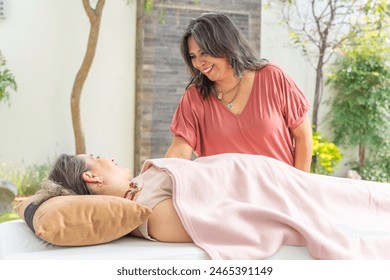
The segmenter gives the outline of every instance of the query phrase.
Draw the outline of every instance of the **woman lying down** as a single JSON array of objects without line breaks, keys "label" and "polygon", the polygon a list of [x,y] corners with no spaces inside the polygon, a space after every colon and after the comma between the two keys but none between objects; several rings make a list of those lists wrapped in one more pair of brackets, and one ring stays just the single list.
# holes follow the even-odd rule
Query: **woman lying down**
[{"label": "woman lying down", "polygon": [[62,187],[80,195],[112,195],[126,198],[151,208],[153,212],[145,224],[136,229],[131,234],[153,240],[168,242],[193,242],[204,250],[214,259],[263,259],[273,254],[283,245],[306,246],[313,257],[320,259],[390,259],[390,184],[342,178],[306,173],[279,161],[263,156],[240,154],[223,154],[190,160],[171,158],[154,159],[146,161],[140,175],[131,179],[129,169],[117,165],[113,159],[96,157],[92,155],[60,156],[50,174],[49,179]]}]

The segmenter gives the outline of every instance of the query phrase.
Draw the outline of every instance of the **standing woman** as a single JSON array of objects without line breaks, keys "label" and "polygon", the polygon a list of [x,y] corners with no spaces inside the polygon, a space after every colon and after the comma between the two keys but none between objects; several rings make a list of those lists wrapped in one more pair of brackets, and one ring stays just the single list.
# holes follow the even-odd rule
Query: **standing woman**
[{"label": "standing woman", "polygon": [[173,139],[165,157],[177,157],[190,159],[194,153],[197,156],[206,156],[224,153],[240,153],[265,155],[282,161],[304,171],[310,171],[312,151],[311,125],[307,115],[310,106],[306,98],[289,75],[277,66],[264,59],[259,59],[243,35],[233,22],[226,15],[219,13],[206,13],[191,21],[181,40],[181,53],[191,75],[191,79],[174,115],[170,128],[173,134]]}]

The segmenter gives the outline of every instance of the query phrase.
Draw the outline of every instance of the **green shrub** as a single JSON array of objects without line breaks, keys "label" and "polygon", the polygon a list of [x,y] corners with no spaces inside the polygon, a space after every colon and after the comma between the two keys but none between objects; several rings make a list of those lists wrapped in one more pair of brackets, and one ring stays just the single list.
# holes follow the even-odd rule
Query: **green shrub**
[{"label": "green shrub", "polygon": [[359,166],[355,161],[353,164],[353,168],[361,175],[364,180],[367,180],[381,182],[390,182],[390,142],[387,144],[382,146],[379,150],[374,153],[371,153],[369,158],[365,162],[363,166]]},{"label": "green shrub", "polygon": [[335,143],[348,148],[357,147],[358,166],[361,171],[369,166],[368,162],[369,160],[375,169],[375,163],[386,161],[386,158],[378,158],[382,149],[390,138],[390,74],[389,61],[386,56],[379,53],[373,53],[369,50],[361,50],[360,52],[354,51],[347,52],[337,60],[328,81],[333,87],[336,93],[335,97],[331,101],[331,109],[329,114],[329,118]]},{"label": "green shrub", "polygon": [[328,175],[333,173],[338,167],[338,163],[343,157],[338,148],[335,144],[331,142],[326,138],[321,136],[321,133],[318,131],[313,131],[312,141],[313,149],[313,156],[315,159],[312,164],[311,169],[312,173],[324,174]]},{"label": "green shrub", "polygon": [[49,170],[51,164],[47,163],[39,165],[34,164],[26,167],[18,166],[14,164],[10,164],[0,163],[0,177],[7,180],[11,182],[17,186],[19,196],[26,196],[34,194],[39,188],[40,184],[43,179],[47,178]]},{"label": "green shrub", "polygon": [[375,162],[368,160],[365,165],[364,167],[360,168],[360,170],[358,169],[359,174],[361,175],[364,180],[367,180],[381,182],[390,182],[390,159],[384,160],[380,162]]}]

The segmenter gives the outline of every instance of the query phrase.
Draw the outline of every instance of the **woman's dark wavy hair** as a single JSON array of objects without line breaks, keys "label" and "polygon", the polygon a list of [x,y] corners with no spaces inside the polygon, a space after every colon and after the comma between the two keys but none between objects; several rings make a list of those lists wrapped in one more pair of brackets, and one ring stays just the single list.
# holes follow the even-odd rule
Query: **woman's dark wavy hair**
[{"label": "woman's dark wavy hair", "polygon": [[52,169],[49,174],[48,179],[61,186],[65,188],[74,192],[79,195],[88,195],[92,194],[87,187],[86,183],[82,178],[82,174],[88,169],[86,163],[84,159],[73,155],[62,154],[58,158],[54,164]]},{"label": "woman's dark wavy hair", "polygon": [[193,84],[199,89],[203,97],[209,96],[213,82],[193,66],[188,47],[188,39],[191,35],[202,51],[214,57],[226,57],[232,67],[236,77],[242,77],[245,70],[255,70],[260,69],[269,63],[266,59],[259,59],[245,37],[230,18],[221,13],[205,13],[195,19],[191,20],[185,32],[182,36],[180,46],[181,53],[186,65],[190,72],[191,78],[187,88]]}]

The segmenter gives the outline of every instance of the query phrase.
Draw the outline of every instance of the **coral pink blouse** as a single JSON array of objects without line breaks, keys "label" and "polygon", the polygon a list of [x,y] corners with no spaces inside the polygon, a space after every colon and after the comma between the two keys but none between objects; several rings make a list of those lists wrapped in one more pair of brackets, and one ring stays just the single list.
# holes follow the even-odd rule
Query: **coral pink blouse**
[{"label": "coral pink blouse", "polygon": [[256,72],[251,94],[245,107],[240,115],[236,115],[231,112],[213,95],[204,99],[194,86],[190,86],[182,97],[179,103],[171,124],[171,130],[174,135],[183,137],[194,150],[195,154],[199,156],[206,156],[224,153],[234,153],[257,154],[268,156],[282,161],[290,165],[294,165],[294,142],[291,131],[303,122],[310,107],[307,99],[297,86],[290,76],[277,66],[273,64],[269,64]]}]

